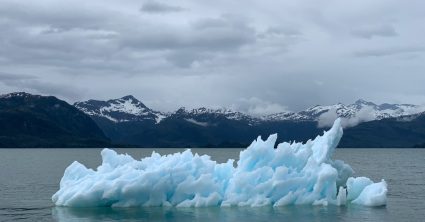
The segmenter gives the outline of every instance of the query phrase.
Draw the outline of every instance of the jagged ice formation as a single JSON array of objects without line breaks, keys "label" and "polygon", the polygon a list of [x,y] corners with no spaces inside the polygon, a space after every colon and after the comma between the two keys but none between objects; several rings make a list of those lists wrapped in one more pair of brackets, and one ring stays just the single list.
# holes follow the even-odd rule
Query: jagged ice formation
[{"label": "jagged ice formation", "polygon": [[60,189],[51,197],[56,206],[85,207],[95,207],[100,206],[117,207],[157,206],[195,207],[218,206],[250,206],[254,207],[271,205],[276,206],[299,204],[327,205],[328,204],[343,205],[350,203],[368,206],[378,206],[386,204],[387,185],[384,180],[378,183],[374,183],[369,179],[364,177],[352,178],[353,170],[349,165],[339,160],[332,160],[331,157],[343,133],[339,118],[330,130],[305,144],[299,143],[281,143],[274,149],[277,135],[271,135],[265,142],[259,137],[246,149],[240,152],[240,156],[235,168],[234,160],[230,159],[225,163],[216,163],[207,155],[194,154],[189,150],[179,153],[162,156],[154,151],[151,156],[137,161],[127,154],[121,155],[110,149],[105,149],[101,152],[102,158],[102,164],[95,170],[89,169],[75,161],[66,169],[60,184]]}]

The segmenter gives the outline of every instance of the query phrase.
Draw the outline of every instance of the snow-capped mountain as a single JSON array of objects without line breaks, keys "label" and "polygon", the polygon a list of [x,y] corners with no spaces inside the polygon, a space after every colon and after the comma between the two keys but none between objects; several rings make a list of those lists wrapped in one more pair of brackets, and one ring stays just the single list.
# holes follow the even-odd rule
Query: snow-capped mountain
[{"label": "snow-capped mountain", "polygon": [[242,121],[246,122],[249,124],[253,124],[258,123],[259,119],[248,115],[243,113],[224,108],[214,109],[202,107],[200,108],[188,110],[184,107],[182,107],[170,115],[170,118],[183,118],[187,121],[201,126],[205,126],[218,120],[221,118],[224,118],[229,120]]},{"label": "snow-capped mountain", "polygon": [[147,107],[141,102],[132,96],[128,95],[118,99],[113,99],[106,101],[93,100],[89,100],[84,102],[78,102],[73,105],[90,116],[103,117],[114,122],[142,121],[155,121],[153,122],[158,123],[167,116],[165,114],[151,109]]},{"label": "snow-capped mountain", "polygon": [[[170,113],[164,113],[151,109],[132,96],[126,96],[118,99],[112,99],[107,101],[91,100],[75,103],[74,106],[90,116],[107,137],[115,144],[121,144],[136,145],[142,147],[243,147],[250,143],[252,139],[259,135],[268,135],[272,133],[278,133],[282,137],[281,141],[305,141],[313,135],[321,133],[323,129],[329,127],[337,117],[342,117],[342,122],[346,134],[351,136],[344,138],[341,143],[343,147],[411,147],[424,144],[424,139],[425,106],[406,104],[377,104],[363,100],[359,100],[351,104],[318,105],[298,112],[285,112],[259,117],[228,109],[197,108],[191,109],[182,108]],[[15,94],[5,95],[2,97],[25,97],[29,95],[21,92]],[[407,138],[405,132],[411,132]],[[400,128],[405,133],[399,133]]]},{"label": "snow-capped mountain", "polygon": [[206,125],[220,118],[225,118],[229,120],[241,121],[245,121],[251,124],[259,121],[259,119],[240,112],[233,111],[225,108],[217,109],[206,108],[204,107],[193,109],[187,109],[183,107],[172,113],[165,113],[153,110],[147,107],[141,102],[131,95],[130,95],[117,99],[112,99],[107,101],[91,100],[75,103],[74,106],[89,115],[95,117],[102,117],[116,123],[121,122],[154,120],[156,124],[167,118],[181,118],[198,125]]},{"label": "snow-capped mountain", "polygon": [[261,117],[263,120],[270,121],[282,121],[286,120],[299,121],[318,121],[322,115],[329,113],[335,113],[336,116],[348,119],[352,118],[356,118],[360,116],[367,116],[367,120],[379,120],[387,118],[397,117],[409,115],[419,113],[425,111],[425,106],[421,106],[409,104],[390,104],[386,103],[378,105],[377,104],[360,99],[355,102],[356,103],[346,105],[341,103],[325,106],[318,105],[296,113],[290,112],[286,112],[273,114]]},{"label": "snow-capped mountain", "polygon": [[151,121],[157,124],[167,118],[180,118],[197,125],[206,126],[221,118],[238,121],[243,121],[251,125],[260,123],[264,121],[270,122],[283,121],[319,121],[322,116],[329,114],[347,119],[351,119],[360,118],[359,122],[384,119],[388,118],[405,116],[419,113],[425,111],[425,106],[421,106],[409,104],[390,104],[386,103],[378,105],[372,102],[366,101],[361,99],[352,104],[347,105],[340,103],[332,105],[317,105],[299,112],[284,112],[258,117],[251,116],[244,113],[223,108],[219,109],[213,109],[204,107],[195,109],[187,109],[183,107],[172,113],[164,113],[150,109],[134,97],[130,95],[117,99],[112,99],[107,101],[91,100],[76,103],[73,105],[90,116],[102,117],[114,122],[143,121]]},{"label": "snow-capped mountain", "polygon": [[343,117],[342,122],[346,135],[340,143],[340,147],[423,147],[425,135],[425,107],[407,104],[380,104],[359,100],[352,104],[345,105],[340,103],[327,106],[315,106],[299,112],[291,112],[281,113],[260,117],[255,117],[239,112],[226,109],[211,109],[207,108],[189,109],[181,108],[174,112],[165,114],[151,109],[132,96],[127,96],[106,101],[91,100],[84,102],[75,103],[73,108],[67,103],[52,96],[39,96],[21,92],[0,95],[0,121],[4,127],[0,132],[0,147],[31,147],[35,146],[48,147],[55,146],[72,147],[80,147],[103,146],[111,143],[125,146],[146,147],[246,147],[255,138],[259,135],[265,136],[275,133],[280,135],[278,142],[289,141],[306,141],[313,136],[318,134],[338,117]]}]

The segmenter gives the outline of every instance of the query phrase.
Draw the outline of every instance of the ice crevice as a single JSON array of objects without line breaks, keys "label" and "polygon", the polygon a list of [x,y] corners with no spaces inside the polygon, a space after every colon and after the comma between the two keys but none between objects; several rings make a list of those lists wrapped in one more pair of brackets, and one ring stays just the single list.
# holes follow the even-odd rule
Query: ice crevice
[{"label": "ice crevice", "polygon": [[312,140],[303,143],[281,143],[274,147],[277,138],[276,134],[271,135],[264,141],[259,137],[247,148],[241,151],[236,166],[231,158],[225,163],[218,163],[214,161],[207,155],[193,154],[190,149],[180,153],[176,153],[162,156],[154,151],[151,156],[136,160],[126,154],[118,154],[110,149],[103,149],[101,153],[103,163],[95,170],[89,169],[76,161],[67,167],[60,182],[60,188],[52,197],[53,203],[58,206],[81,207],[128,207],[151,206],[200,207],[213,206],[249,206],[253,207],[295,205],[299,204],[322,205],[332,204],[337,205],[356,204],[368,206],[377,206],[386,205],[387,185],[384,180],[376,183],[365,177],[352,177],[354,172],[349,165],[340,160],[332,160],[331,157],[343,134],[340,120],[337,119],[330,130]]}]

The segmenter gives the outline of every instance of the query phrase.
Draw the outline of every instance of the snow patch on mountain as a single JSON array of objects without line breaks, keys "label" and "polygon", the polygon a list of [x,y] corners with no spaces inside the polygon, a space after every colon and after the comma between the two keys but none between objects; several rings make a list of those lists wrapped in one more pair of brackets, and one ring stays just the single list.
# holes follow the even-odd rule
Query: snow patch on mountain
[{"label": "snow patch on mountain", "polygon": [[151,110],[147,107],[141,102],[132,96],[126,96],[118,99],[114,99],[106,101],[90,100],[88,101],[75,103],[74,106],[87,114],[91,116],[102,117],[114,122],[142,121],[153,121],[157,124],[167,117],[167,115],[158,111]]},{"label": "snow patch on mountain", "polygon": [[186,121],[194,124],[197,125],[204,127],[206,127],[210,124],[207,122],[201,122],[194,119],[188,118],[190,119],[185,119]]},{"label": "snow patch on mountain", "polygon": [[155,121],[157,125],[158,124],[167,117],[169,116],[160,112],[157,112],[156,115]]},{"label": "snow patch on mountain", "polygon": [[108,112],[116,112],[114,111],[123,112],[128,114],[139,115],[148,115],[150,110],[140,105],[141,104],[138,100],[134,101],[134,100],[130,98],[128,99],[120,99],[115,103],[110,103],[109,106],[103,107],[99,110],[103,113]]}]

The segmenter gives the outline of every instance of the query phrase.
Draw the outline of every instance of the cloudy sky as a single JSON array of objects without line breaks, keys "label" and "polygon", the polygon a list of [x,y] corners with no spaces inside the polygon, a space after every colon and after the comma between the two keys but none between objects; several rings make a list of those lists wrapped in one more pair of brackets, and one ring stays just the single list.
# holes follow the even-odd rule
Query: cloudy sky
[{"label": "cloudy sky", "polygon": [[180,106],[193,107],[203,106],[214,107],[229,107],[251,113],[267,113],[289,110],[296,111],[317,104],[350,103],[361,97],[378,103],[385,102],[425,104],[425,0],[396,0],[284,0],[280,1],[268,0],[257,1],[199,0],[149,1],[76,0],[70,1],[44,0],[30,1],[2,0],[0,4],[0,93],[19,91],[53,95],[71,102],[89,99],[109,99],[131,94],[140,99],[150,107],[169,112]]}]

